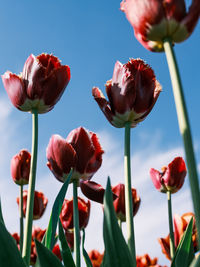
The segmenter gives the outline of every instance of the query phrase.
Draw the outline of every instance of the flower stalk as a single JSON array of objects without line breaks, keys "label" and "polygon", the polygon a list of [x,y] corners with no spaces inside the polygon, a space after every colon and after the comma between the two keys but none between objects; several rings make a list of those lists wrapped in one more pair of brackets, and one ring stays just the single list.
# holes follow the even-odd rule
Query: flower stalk
[{"label": "flower stalk", "polygon": [[163,42],[164,47],[170,73],[173,90],[178,119],[180,132],[182,136],[184,145],[187,165],[189,175],[189,179],[192,198],[195,215],[198,235],[198,242],[200,242],[200,195],[198,177],[195,158],[193,146],[191,133],[189,121],[182,85],[178,67],[174,51],[172,45],[171,39],[166,38]]},{"label": "flower stalk", "polygon": [[20,192],[19,205],[19,209],[20,225],[20,252],[22,255],[23,241],[23,233],[24,229],[23,222],[23,185],[20,185]]},{"label": "flower stalk", "polygon": [[131,124],[130,122],[126,122],[125,127],[125,135],[124,154],[124,165],[125,185],[125,205],[126,215],[127,233],[128,245],[130,252],[133,257],[134,263],[134,267],[136,267],[136,261],[135,242],[134,232],[133,213],[132,193],[131,188],[131,171],[130,152],[130,138]]},{"label": "flower stalk", "polygon": [[74,180],[73,183],[73,210],[74,228],[74,247],[75,259],[76,267],[80,267],[80,237],[79,220],[78,203],[77,190],[77,186],[78,180]]},{"label": "flower stalk", "polygon": [[171,201],[171,192],[169,191],[167,192],[168,204],[168,216],[169,224],[170,240],[170,255],[172,260],[173,260],[175,253],[174,235],[173,226],[172,208]]},{"label": "flower stalk", "polygon": [[33,211],[34,203],[34,193],[35,189],[36,173],[37,160],[38,142],[38,113],[36,109],[33,109],[32,112],[32,150],[31,163],[29,181],[28,196],[27,201],[26,218],[24,236],[23,246],[23,250],[22,255],[24,259],[26,264],[29,266],[30,258],[31,247],[32,231]]}]

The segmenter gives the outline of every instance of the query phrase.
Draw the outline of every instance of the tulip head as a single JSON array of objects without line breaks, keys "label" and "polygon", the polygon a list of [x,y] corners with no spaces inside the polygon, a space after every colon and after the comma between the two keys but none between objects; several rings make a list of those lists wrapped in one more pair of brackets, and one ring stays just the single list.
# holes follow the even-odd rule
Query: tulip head
[{"label": "tulip head", "polygon": [[158,259],[156,258],[151,259],[149,255],[147,254],[145,254],[141,256],[136,256],[136,263],[138,267],[150,267],[150,266],[154,267],[152,266],[156,267],[160,267],[162,266],[158,265],[157,264]]},{"label": "tulip head", "polygon": [[75,180],[84,179],[86,180],[91,178],[95,172],[99,169],[102,163],[102,157],[103,151],[101,147],[96,134],[92,132],[88,131],[82,127],[80,127],[72,131],[71,131],[66,140],[58,135],[53,135],[51,138],[47,148],[47,158],[48,160],[47,165],[54,175],[59,181],[64,182],[72,167],[73,171],[71,181]]},{"label": "tulip head", "polygon": [[[42,192],[35,191],[34,195],[34,199],[33,216],[33,220],[36,220],[41,218],[45,210],[48,203],[48,200]],[[26,214],[27,200],[28,192],[27,190],[23,190],[23,215],[25,218]],[[17,199],[17,203],[19,206],[19,196]]]},{"label": "tulip head", "polygon": [[[116,186],[112,187],[112,191],[117,197],[113,202],[114,208],[118,219],[119,219],[123,222],[127,221],[126,220],[125,203],[125,188],[124,184],[117,184]],[[133,216],[135,216],[140,206],[141,200],[137,193],[136,189],[133,188],[131,189],[132,193],[133,213]]]},{"label": "tulip head", "polygon": [[163,51],[163,43],[164,39],[168,38],[174,43],[179,43],[183,41],[189,37],[193,31],[198,21],[200,13],[200,9],[199,0],[192,0],[192,3],[188,11],[186,10],[185,1],[183,0],[164,1],[162,0],[125,0],[121,2],[121,9],[125,14],[127,18],[134,30],[135,36],[142,45],[149,50],[157,52]]},{"label": "tulip head", "polygon": [[131,59],[127,64],[121,64],[118,60],[115,65],[112,79],[106,83],[106,92],[109,100],[108,102],[99,88],[95,87],[92,90],[93,95],[100,108],[110,123],[114,126],[118,128],[124,127],[127,122],[131,122],[131,127],[135,127],[139,122],[143,121],[152,109],[160,93],[161,89],[160,85],[156,79],[153,71],[150,66],[146,64],[143,60],[139,59]]},{"label": "tulip head", "polygon": [[13,179],[14,182],[19,185],[24,185],[28,184],[29,180],[30,167],[31,155],[27,150],[23,149],[16,155],[11,159],[11,175]]},{"label": "tulip head", "polygon": [[44,54],[39,55],[36,57],[31,54],[26,61],[23,70],[23,72],[19,75],[14,74],[9,71],[5,72],[5,73],[2,77],[3,84],[12,103],[15,107],[22,111],[30,112],[34,109],[36,109],[38,113],[45,113],[51,110],[58,101],[62,95],[70,79],[70,68],[67,66],[61,65],[60,60],[55,56],[42,53]]},{"label": "tulip head", "polygon": [[187,172],[185,163],[182,157],[176,157],[167,167],[163,167],[161,172],[152,168],[150,170],[150,176],[154,185],[158,191],[165,193],[168,191],[172,193],[174,193],[178,191],[182,186],[184,182],[185,178]]},{"label": "tulip head", "polygon": [[[69,200],[65,199],[63,203],[61,212],[60,217],[61,222],[63,227],[66,231],[72,231],[74,227],[73,220],[73,199]],[[81,198],[79,196],[78,198],[78,203],[79,221],[79,225],[80,229],[84,229],[87,225],[89,220],[90,212],[90,201],[88,200],[87,202]]]},{"label": "tulip head", "polygon": [[95,267],[100,267],[103,260],[104,254],[105,253],[101,254],[99,251],[95,250],[91,250],[88,254],[89,257],[92,263],[92,266]]}]

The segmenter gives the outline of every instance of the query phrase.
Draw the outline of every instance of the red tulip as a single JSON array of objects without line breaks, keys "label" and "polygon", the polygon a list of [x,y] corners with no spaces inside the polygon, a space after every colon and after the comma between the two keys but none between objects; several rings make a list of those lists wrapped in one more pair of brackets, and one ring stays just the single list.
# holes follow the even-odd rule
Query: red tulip
[{"label": "red tulip", "polygon": [[58,258],[58,260],[59,258],[61,262],[62,260],[62,258],[60,248],[58,244],[57,244],[53,247],[52,251]]},{"label": "red tulip", "polygon": [[[113,204],[118,220],[119,218],[122,222],[126,221],[125,204],[125,188],[124,184],[117,184],[116,186],[112,187],[112,191],[115,195],[119,196],[114,200]],[[138,211],[141,201],[140,197],[137,194],[137,193],[136,189],[132,188],[132,193],[133,211],[133,216],[135,216]]]},{"label": "red tulip", "polygon": [[150,170],[150,176],[152,180],[154,185],[158,191],[165,193],[169,190],[172,194],[173,193],[177,192],[182,186],[184,182],[185,178],[187,172],[186,167],[184,160],[180,157],[176,157],[167,167],[163,167],[161,172],[158,171],[152,168]]},{"label": "red tulip", "polygon": [[146,64],[140,59],[131,59],[127,64],[121,64],[118,60],[116,63],[114,69],[112,80],[106,82],[106,92],[108,96],[109,101],[108,102],[99,88],[95,87],[92,90],[93,95],[99,106],[102,111],[110,123],[114,126],[120,128],[125,126],[126,122],[131,122],[131,127],[135,127],[139,122],[143,121],[152,109],[159,95],[161,90],[161,86],[156,80],[154,73],[150,66]]},{"label": "red tulip", "polygon": [[163,40],[166,38],[170,38],[173,42],[178,43],[183,41],[188,38],[193,31],[197,23],[200,13],[200,5],[199,0],[192,0],[192,4],[187,12],[185,2],[184,0],[173,0],[168,1],[160,0],[125,0],[121,2],[121,10],[125,12],[127,18],[134,30],[135,36],[142,45],[146,48],[152,51],[163,51]]},{"label": "red tulip", "polygon": [[88,255],[92,263],[93,267],[100,267],[103,260],[104,254],[104,253],[102,254],[98,252],[100,251],[94,250],[93,250],[89,252]]},{"label": "red tulip", "polygon": [[13,179],[14,182],[19,185],[24,185],[28,184],[29,180],[30,167],[31,155],[28,151],[23,149],[23,150],[20,151],[19,154],[15,155],[11,160],[11,175]]},{"label": "red tulip", "polygon": [[[189,223],[191,219],[192,218],[193,218],[193,222],[192,239],[193,244],[194,248],[194,250],[196,253],[198,249],[197,240],[197,231],[195,221],[195,217],[193,213],[191,211],[180,216],[176,214],[174,217],[174,232],[175,248],[177,248]],[[163,254],[170,260],[171,260],[170,253],[170,245],[169,234],[167,237],[163,238],[159,238],[158,240],[161,246]]]},{"label": "red tulip", "polygon": [[71,168],[73,168],[73,172],[72,176],[71,181],[75,179],[90,179],[93,175],[100,167],[102,163],[102,157],[103,151],[101,147],[96,134],[88,131],[82,127],[80,127],[72,131],[71,131],[66,140],[58,135],[53,135],[51,138],[47,148],[47,157],[48,161],[47,165],[52,172],[59,181],[64,182]]},{"label": "red tulip", "polygon": [[26,61],[23,70],[22,74],[18,75],[14,74],[9,71],[2,75],[2,79],[4,86],[11,101],[15,107],[22,111],[31,111],[36,108],[38,113],[45,113],[51,110],[58,101],[62,95],[70,79],[70,68],[67,66],[61,65],[59,59],[55,56],[42,53],[44,54],[39,55],[36,57],[31,54]]},{"label": "red tulip", "polygon": [[149,255],[147,254],[146,254],[142,256],[137,256],[136,259],[137,267],[163,267],[157,264],[158,259],[156,258],[151,259]]},{"label": "red tulip", "polygon": [[[73,230],[74,225],[73,222],[73,199],[69,200],[65,199],[63,204],[60,216],[60,219],[63,227],[66,231]],[[90,203],[89,199],[88,202],[84,201],[82,198],[78,197],[78,202],[79,220],[79,225],[80,229],[82,229],[86,227],[88,223],[90,214]]]},{"label": "red tulip", "polygon": [[[44,195],[42,192],[39,192],[35,191],[34,198],[33,218],[35,220],[40,219],[44,212],[46,208],[48,201],[48,200]],[[23,192],[23,214],[25,218],[26,212],[27,200],[28,192],[29,191],[25,190]],[[18,196],[17,200],[18,206],[19,204],[19,198]]]}]

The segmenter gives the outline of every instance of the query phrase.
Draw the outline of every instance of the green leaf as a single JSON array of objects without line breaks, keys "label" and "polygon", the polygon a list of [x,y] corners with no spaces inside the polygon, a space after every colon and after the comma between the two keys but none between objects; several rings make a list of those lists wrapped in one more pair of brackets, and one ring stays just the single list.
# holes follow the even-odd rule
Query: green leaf
[{"label": "green leaf", "polygon": [[1,199],[0,202],[0,222],[1,222],[5,225],[3,217],[1,203]]},{"label": "green leaf", "polygon": [[61,251],[62,257],[65,267],[75,267],[75,265],[70,249],[66,240],[66,239],[61,222],[59,219],[59,238],[61,246]]},{"label": "green leaf", "polygon": [[27,267],[22,258],[19,251],[13,238],[9,233],[5,227],[1,220],[0,222],[0,266],[5,267]]},{"label": "green leaf", "polygon": [[194,258],[192,262],[189,266],[190,267],[199,267],[200,265],[200,254],[195,258]]},{"label": "green leaf", "polygon": [[185,232],[184,233],[182,238],[177,248],[171,267],[188,267],[192,260],[194,256],[192,255],[193,251],[192,235],[193,223],[193,218],[192,218],[189,223]]},{"label": "green leaf", "polygon": [[72,174],[72,170],[71,170],[65,182],[62,186],[55,200],[52,210],[49,223],[45,237],[45,246],[48,248],[52,249],[55,243],[55,237],[57,225],[63,202],[68,188],[69,183],[71,179]]},{"label": "green leaf", "polygon": [[106,190],[104,197],[104,215],[103,232],[105,247],[106,254],[105,255],[105,259],[103,263],[103,266],[109,266],[122,267],[120,266],[132,267],[134,266],[134,262],[122,233],[122,232],[118,224],[115,212],[113,205],[113,200],[110,182],[109,176],[108,178]]},{"label": "green leaf", "polygon": [[87,267],[93,267],[92,263],[84,247],[85,239],[85,231],[83,228],[82,233],[83,233],[82,240],[82,253]]},{"label": "green leaf", "polygon": [[47,248],[41,243],[37,240],[35,238],[35,242],[37,251],[39,266],[42,267],[63,267],[63,266],[59,259]]}]

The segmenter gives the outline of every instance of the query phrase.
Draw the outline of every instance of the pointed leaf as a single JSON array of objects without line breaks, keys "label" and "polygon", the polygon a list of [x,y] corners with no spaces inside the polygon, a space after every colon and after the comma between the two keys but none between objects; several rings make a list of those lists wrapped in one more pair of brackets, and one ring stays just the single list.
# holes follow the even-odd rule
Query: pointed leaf
[{"label": "pointed leaf", "polygon": [[59,219],[59,238],[61,246],[61,251],[62,257],[65,267],[75,267],[75,265],[70,249],[66,240],[66,239],[61,222]]},{"label": "pointed leaf", "polygon": [[37,251],[39,266],[42,267],[63,267],[63,266],[59,259],[47,248],[41,243],[35,239],[35,242]]},{"label": "pointed leaf", "polygon": [[92,263],[84,247],[85,239],[85,231],[83,228],[82,233],[83,233],[82,240],[82,253],[87,267],[93,267]]},{"label": "pointed leaf", "polygon": [[109,176],[108,178],[106,192],[104,196],[104,219],[103,232],[105,247],[106,254],[105,257],[104,266],[109,266],[122,267],[120,266],[132,267],[134,266],[134,262],[131,255],[121,230],[118,224],[115,212],[113,205],[113,200],[110,182]]},{"label": "pointed leaf", "polygon": [[0,202],[0,222],[1,222],[5,225],[3,217],[1,203],[1,199]]},{"label": "pointed leaf", "polygon": [[200,253],[197,257],[196,255],[196,259],[195,257],[192,262],[189,266],[190,267],[199,267],[200,265]]},{"label": "pointed leaf", "polygon": [[185,232],[178,246],[172,263],[171,267],[188,267],[191,262],[190,262],[192,259],[191,255],[192,249],[191,249],[193,245],[192,242],[192,234],[193,222],[193,218],[192,218],[189,223]]},{"label": "pointed leaf", "polygon": [[9,233],[5,227],[1,220],[0,222],[0,266],[5,267],[26,267],[26,265],[23,260],[17,247],[15,242],[13,238]]},{"label": "pointed leaf", "polygon": [[72,170],[71,170],[65,182],[62,186],[56,198],[53,206],[47,231],[46,230],[45,241],[45,246],[48,248],[52,249],[55,243],[55,235],[58,221],[62,206],[64,200],[68,187],[72,174]]}]

